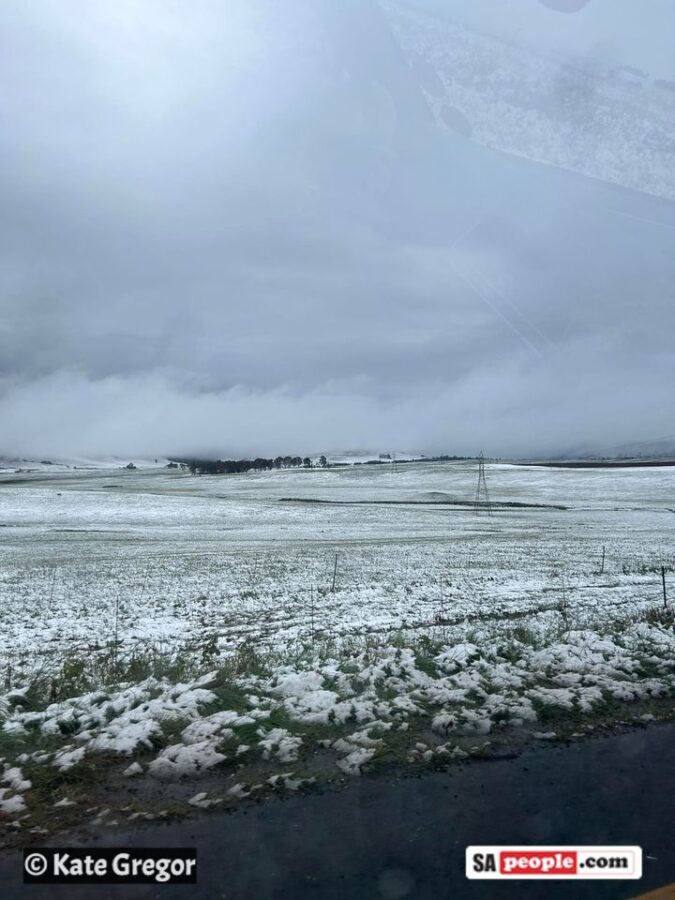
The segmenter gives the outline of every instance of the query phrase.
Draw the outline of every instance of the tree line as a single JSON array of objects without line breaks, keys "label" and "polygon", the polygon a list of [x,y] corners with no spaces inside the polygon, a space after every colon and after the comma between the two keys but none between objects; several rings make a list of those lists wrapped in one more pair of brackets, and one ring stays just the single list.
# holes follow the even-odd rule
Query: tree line
[{"label": "tree line", "polygon": [[275,458],[264,458],[229,460],[213,460],[185,459],[177,461],[188,467],[192,475],[201,474],[213,475],[224,474],[237,474],[252,471],[260,471],[290,468],[298,468],[327,467],[327,461],[325,456],[321,456],[315,464],[309,457],[289,456],[279,456]]}]

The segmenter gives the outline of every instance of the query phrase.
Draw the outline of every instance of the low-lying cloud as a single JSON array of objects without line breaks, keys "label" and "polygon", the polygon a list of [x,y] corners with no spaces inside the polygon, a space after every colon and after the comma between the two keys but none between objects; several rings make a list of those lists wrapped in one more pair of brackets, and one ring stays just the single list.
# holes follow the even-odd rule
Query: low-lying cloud
[{"label": "low-lying cloud", "polygon": [[525,354],[489,370],[474,371],[450,385],[436,379],[386,397],[367,378],[327,383],[305,392],[288,389],[255,390],[240,386],[221,391],[196,391],[161,372],[91,379],[80,373],[62,372],[5,388],[0,399],[0,412],[7,449],[19,457],[39,453],[56,458],[69,458],[74,452],[85,457],[227,456],[319,453],[323,451],[359,448],[473,455],[483,448],[488,454],[520,457],[570,452],[630,441],[638,434],[661,435],[665,428],[662,410],[672,410],[669,360],[655,360],[652,368],[628,366],[621,374],[607,370],[607,349],[592,342],[579,350],[572,368],[564,352],[555,351],[544,361]]}]

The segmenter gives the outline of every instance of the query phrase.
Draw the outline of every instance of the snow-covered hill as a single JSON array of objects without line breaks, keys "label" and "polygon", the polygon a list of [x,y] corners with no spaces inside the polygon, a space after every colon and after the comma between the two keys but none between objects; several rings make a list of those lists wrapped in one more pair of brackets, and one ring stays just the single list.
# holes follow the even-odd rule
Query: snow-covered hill
[{"label": "snow-covered hill", "polygon": [[394,459],[400,462],[418,460],[424,459],[424,454],[417,453],[413,454],[404,451],[392,450],[377,451],[366,449],[349,450],[326,452],[325,455],[329,463],[334,464],[342,464],[349,465],[359,463],[366,463],[376,461],[386,462]]},{"label": "snow-covered hill", "polygon": [[93,458],[85,457],[52,458],[34,459],[22,457],[0,455],[0,472],[60,472],[72,469],[99,470],[117,469],[126,467],[130,464],[136,469],[154,469],[166,466],[169,460],[165,458],[146,458],[110,456]]},{"label": "snow-covered hill", "polygon": [[675,435],[663,438],[644,441],[634,441],[616,445],[587,445],[569,449],[563,454],[564,458],[575,458],[640,459],[652,460],[659,459],[675,459]]},{"label": "snow-covered hill", "polygon": [[650,79],[647,74],[628,67],[611,67],[590,60],[565,61],[516,45],[397,0],[380,0],[380,4],[438,123],[485,146],[580,173],[665,198],[675,199],[675,85]]}]

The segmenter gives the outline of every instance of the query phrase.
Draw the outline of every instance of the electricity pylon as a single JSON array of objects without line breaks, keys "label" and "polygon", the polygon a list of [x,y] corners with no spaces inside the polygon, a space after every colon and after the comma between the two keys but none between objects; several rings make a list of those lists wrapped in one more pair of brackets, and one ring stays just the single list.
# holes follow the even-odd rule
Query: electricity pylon
[{"label": "electricity pylon", "polygon": [[482,450],[478,458],[478,480],[474,505],[474,514],[478,514],[483,508],[487,511],[489,516],[492,516],[492,505],[490,499],[485,476],[485,462]]}]

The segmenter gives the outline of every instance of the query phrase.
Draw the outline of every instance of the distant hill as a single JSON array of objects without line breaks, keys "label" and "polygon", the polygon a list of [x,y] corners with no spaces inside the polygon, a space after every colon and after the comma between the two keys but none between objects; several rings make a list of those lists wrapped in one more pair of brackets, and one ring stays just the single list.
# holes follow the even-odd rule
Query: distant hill
[{"label": "distant hill", "polygon": [[577,448],[564,454],[560,458],[585,460],[590,459],[631,460],[660,460],[675,459],[675,437],[671,436],[652,440],[628,442],[612,446],[602,445]]}]

